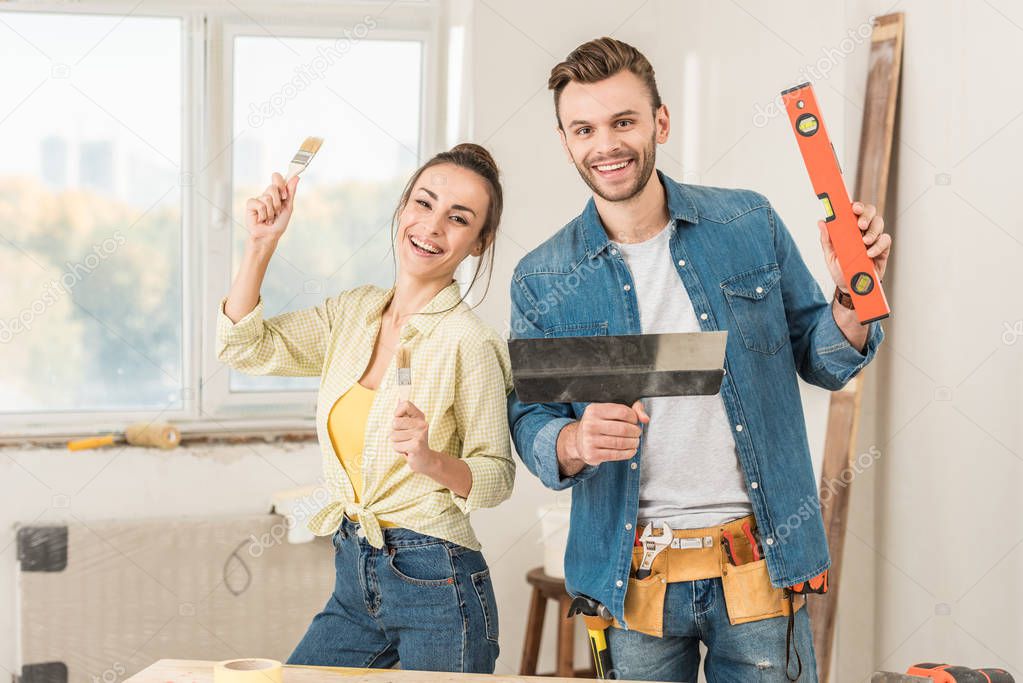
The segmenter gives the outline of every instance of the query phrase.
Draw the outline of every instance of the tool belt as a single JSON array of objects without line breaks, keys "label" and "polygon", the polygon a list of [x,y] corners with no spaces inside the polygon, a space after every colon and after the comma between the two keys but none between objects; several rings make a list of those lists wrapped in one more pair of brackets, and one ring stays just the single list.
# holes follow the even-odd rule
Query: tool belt
[{"label": "tool belt", "polygon": [[[783,589],[772,586],[763,554],[759,546],[754,517],[750,515],[719,526],[696,529],[672,530],[673,541],[654,558],[648,577],[636,579],[636,573],[642,561],[644,551],[642,547],[633,548],[632,568],[625,597],[624,616],[629,629],[659,637],[663,636],[664,601],[668,583],[721,578],[729,622],[733,625],[781,616],[787,616],[800,609],[805,602],[805,595],[794,598]],[[616,618],[612,625],[617,628],[623,628]]]}]

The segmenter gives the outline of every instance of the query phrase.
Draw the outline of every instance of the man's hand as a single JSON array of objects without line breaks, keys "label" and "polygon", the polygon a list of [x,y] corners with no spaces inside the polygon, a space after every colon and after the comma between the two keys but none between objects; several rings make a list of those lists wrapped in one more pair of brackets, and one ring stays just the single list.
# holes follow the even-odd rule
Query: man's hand
[{"label": "man's hand", "polygon": [[608,461],[627,460],[636,454],[642,429],[641,424],[647,424],[650,420],[641,401],[637,401],[630,407],[622,404],[604,403],[593,403],[588,405],[581,419],[566,426],[559,435],[557,447],[560,471],[566,476],[572,476],[588,465],[595,466]]},{"label": "man's hand", "polygon": [[[892,244],[892,237],[884,231],[884,223],[875,206],[856,201],[852,206],[853,213],[859,216],[858,226],[863,234],[863,241],[867,248],[867,254],[873,260],[879,279],[883,279]],[[834,281],[842,292],[848,293],[848,287],[838,262],[836,254],[827,231],[827,223],[821,219],[818,223],[821,244],[829,271]]]}]

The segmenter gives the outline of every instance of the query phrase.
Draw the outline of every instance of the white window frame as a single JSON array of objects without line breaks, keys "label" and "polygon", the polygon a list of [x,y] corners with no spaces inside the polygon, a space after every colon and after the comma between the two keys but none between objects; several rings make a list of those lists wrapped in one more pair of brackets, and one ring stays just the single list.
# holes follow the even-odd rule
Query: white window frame
[{"label": "white window frame", "polygon": [[[459,136],[464,140],[471,120],[467,113],[471,15],[465,0],[307,0],[303,1],[235,0],[215,4],[193,0],[148,0],[136,13],[137,2],[130,0],[85,0],[71,4],[60,0],[14,1],[0,6],[0,12],[24,11],[36,13],[176,17],[182,21],[182,146],[181,153],[183,174],[182,191],[182,406],[178,409],[126,411],[80,411],[0,413],[1,440],[121,431],[127,423],[142,421],[172,421],[186,433],[233,433],[312,430],[314,426],[316,391],[229,391],[229,370],[216,359],[215,330],[217,306],[228,290],[231,277],[231,229],[219,229],[214,221],[225,220],[198,192],[225,209],[230,209],[232,167],[230,155],[233,37],[239,35],[266,35],[264,29],[284,37],[331,37],[318,26],[350,27],[372,15],[377,24],[366,40],[412,39],[422,42],[419,157],[420,164],[447,144],[447,115],[457,116]],[[449,73],[447,46],[451,21],[462,24],[466,40],[462,65],[462,95],[456,112],[448,112],[447,78]]]}]

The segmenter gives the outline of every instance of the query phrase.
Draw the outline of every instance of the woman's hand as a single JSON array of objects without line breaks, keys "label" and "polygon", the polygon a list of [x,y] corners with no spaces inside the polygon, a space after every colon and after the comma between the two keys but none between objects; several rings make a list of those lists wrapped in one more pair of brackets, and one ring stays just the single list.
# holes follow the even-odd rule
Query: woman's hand
[{"label": "woman's hand", "polygon": [[291,217],[299,177],[295,176],[286,184],[282,176],[275,172],[269,185],[262,195],[246,200],[245,209],[245,222],[249,235],[249,240],[253,245],[264,246],[275,246],[286,229]]},{"label": "woman's hand", "polygon": [[391,442],[394,449],[405,456],[408,466],[412,471],[430,476],[437,470],[441,454],[430,449],[428,426],[424,413],[409,401],[400,400],[397,406],[392,424]]}]

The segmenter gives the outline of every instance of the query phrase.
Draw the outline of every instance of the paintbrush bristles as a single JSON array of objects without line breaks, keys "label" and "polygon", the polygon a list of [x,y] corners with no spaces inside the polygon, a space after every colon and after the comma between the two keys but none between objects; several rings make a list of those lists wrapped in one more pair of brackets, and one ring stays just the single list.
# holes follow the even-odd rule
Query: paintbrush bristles
[{"label": "paintbrush bristles", "polygon": [[309,153],[311,156],[317,153],[323,142],[323,138],[311,136],[306,138],[300,148],[300,151]]},{"label": "paintbrush bristles", "polygon": [[404,346],[399,346],[396,352],[396,381],[400,398],[407,400],[410,393],[412,383],[411,368],[411,350]]},{"label": "paintbrush bristles", "polygon": [[410,369],[411,354],[409,348],[405,346],[399,346],[396,352],[396,365],[398,369],[408,368]]}]

